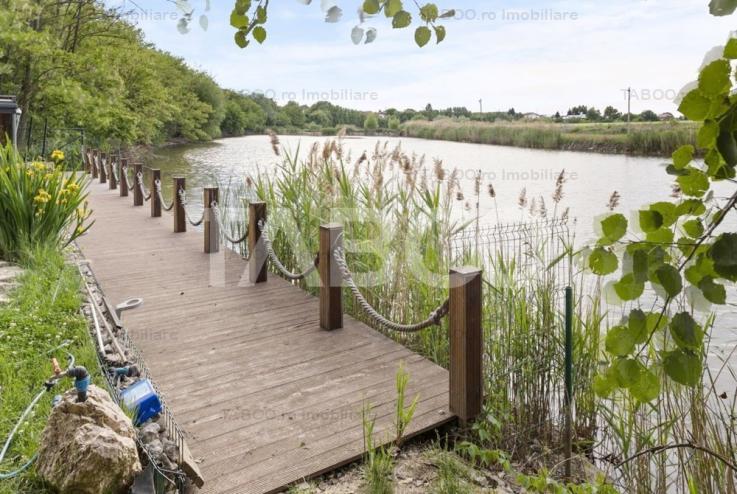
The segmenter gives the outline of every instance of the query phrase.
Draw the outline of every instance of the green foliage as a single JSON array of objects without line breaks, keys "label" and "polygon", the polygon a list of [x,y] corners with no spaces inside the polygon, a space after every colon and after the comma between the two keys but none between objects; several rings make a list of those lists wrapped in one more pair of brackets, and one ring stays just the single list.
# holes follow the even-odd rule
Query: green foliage
[{"label": "green foliage", "polygon": [[[615,293],[622,301],[637,301],[645,293],[645,283],[650,282],[658,295],[655,311],[645,317],[646,332],[642,332],[642,316],[638,315],[638,323],[617,325],[610,328],[606,337],[606,350],[613,358],[609,367],[597,377],[595,387],[602,396],[608,396],[617,388],[627,389],[635,400],[645,402],[657,399],[661,388],[659,375],[663,374],[676,383],[693,387],[702,382],[705,332],[691,313],[682,311],[670,316],[673,306],[691,306],[683,300],[689,293],[700,293],[706,300],[716,304],[726,304],[726,291],[723,282],[737,280],[737,233],[726,232],[716,236],[714,232],[737,203],[737,192],[733,192],[724,202],[714,198],[713,184],[734,178],[737,161],[737,101],[730,94],[733,88],[731,60],[737,53],[731,38],[724,49],[722,57],[704,64],[695,87],[686,94],[680,104],[680,111],[689,119],[701,122],[696,141],[704,158],[703,164],[695,160],[697,151],[693,145],[683,145],[672,154],[672,163],[666,171],[675,178],[675,201],[654,203],[639,211],[639,226],[645,238],[629,240],[622,255],[624,269],[612,285]],[[621,215],[602,220],[599,245],[604,246],[620,242],[627,229],[626,219]],[[618,262],[599,246],[589,258],[589,266],[596,275],[611,275]],[[727,12],[727,2],[711,2]],[[675,239],[678,232],[684,237]]]},{"label": "green foliage", "polygon": [[26,164],[14,148],[9,144],[0,150],[0,258],[9,259],[18,259],[24,251],[41,245],[56,248],[65,246],[88,230],[91,224],[87,221],[90,215],[85,203],[87,180],[82,172],[73,172],[67,176],[63,171],[63,161],[54,166],[39,162]]},{"label": "green foliage", "polygon": [[410,404],[405,407],[406,395],[406,388],[409,381],[409,375],[404,368],[404,364],[402,361],[396,375],[396,385],[397,397],[395,414],[396,442],[397,446],[400,446],[403,440],[404,434],[414,415],[419,399],[419,395],[416,395]]},{"label": "green foliage", "polygon": [[378,119],[376,115],[372,113],[366,117],[366,118],[363,125],[366,130],[376,130],[378,127]]},{"label": "green foliage", "polygon": [[[17,420],[35,394],[43,388],[43,384],[53,373],[50,359],[55,356],[61,363],[66,362],[66,350],[75,356],[77,365],[83,365],[89,370],[95,383],[101,385],[103,377],[98,374],[96,353],[88,333],[87,320],[80,314],[79,275],[75,266],[66,264],[64,258],[53,249],[38,247],[25,253],[21,261],[26,271],[19,280],[20,285],[11,295],[10,304],[0,306],[0,381],[2,385],[2,399],[0,403],[0,436],[4,441]],[[37,452],[41,435],[50,409],[53,394],[62,392],[71,387],[71,383],[66,379],[43,398],[15,439],[2,466],[2,473],[12,470],[23,464]],[[0,481],[0,494],[32,493],[41,494],[50,493],[32,468],[16,479]],[[66,347],[58,347],[67,342]]]},{"label": "green foliage", "polygon": [[366,486],[366,490],[368,494],[393,494],[394,490],[393,479],[394,461],[386,447],[375,445],[374,437],[375,417],[371,417],[371,408],[369,404],[365,402],[362,412],[362,416],[364,447],[365,452],[364,461],[364,475]]}]

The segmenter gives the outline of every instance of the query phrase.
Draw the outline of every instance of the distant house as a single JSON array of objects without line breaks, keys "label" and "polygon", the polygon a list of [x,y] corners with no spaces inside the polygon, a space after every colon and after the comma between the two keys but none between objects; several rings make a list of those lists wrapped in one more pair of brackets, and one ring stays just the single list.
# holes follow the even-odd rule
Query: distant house
[{"label": "distant house", "polygon": [[0,144],[4,144],[6,136],[10,139],[13,144],[16,144],[19,122],[21,114],[21,111],[17,104],[15,96],[10,96],[0,95]]},{"label": "distant house", "polygon": [[580,120],[586,120],[588,116],[584,113],[579,113],[581,114],[566,115],[561,118],[565,121]]},{"label": "distant house", "polygon": [[673,120],[676,118],[675,117],[672,113],[668,112],[665,112],[658,115],[659,120],[664,121]]},{"label": "distant house", "polygon": [[533,112],[523,113],[523,119],[526,120],[538,120],[545,117],[544,116]]}]

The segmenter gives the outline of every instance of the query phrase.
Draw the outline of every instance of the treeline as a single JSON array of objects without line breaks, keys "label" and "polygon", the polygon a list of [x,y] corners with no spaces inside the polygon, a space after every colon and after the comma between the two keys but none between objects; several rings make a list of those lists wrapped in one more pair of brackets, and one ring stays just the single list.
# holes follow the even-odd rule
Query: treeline
[{"label": "treeline", "polygon": [[21,144],[25,143],[30,129],[83,129],[88,143],[155,144],[170,141],[203,141],[218,137],[264,131],[268,126],[280,129],[320,129],[346,125],[363,126],[367,113],[343,108],[326,102],[320,102],[308,107],[291,102],[283,106],[264,96],[243,94],[220,88],[208,74],[192,69],[185,62],[146,43],[140,30],[128,23],[120,10],[106,8],[97,0],[0,0],[0,94],[15,94],[23,112],[21,122]]}]

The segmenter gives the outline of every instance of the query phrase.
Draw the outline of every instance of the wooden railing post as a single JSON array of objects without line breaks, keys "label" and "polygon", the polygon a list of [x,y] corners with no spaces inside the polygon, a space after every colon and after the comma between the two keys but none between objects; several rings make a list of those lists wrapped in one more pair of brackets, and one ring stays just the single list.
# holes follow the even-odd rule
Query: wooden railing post
[{"label": "wooden railing post", "polygon": [[139,184],[138,175],[139,173],[143,174],[143,165],[139,163],[135,163],[133,166],[133,179],[134,183],[133,194],[133,206],[142,206],[144,202],[144,198]]},{"label": "wooden railing post", "polygon": [[217,221],[214,215],[216,214],[215,210],[212,206],[213,202],[217,203],[219,199],[218,187],[203,188],[204,224],[204,253],[216,253],[219,251],[220,239],[219,229]]},{"label": "wooden railing post", "polygon": [[86,174],[90,174],[91,172],[90,159],[90,150],[85,148],[82,155],[83,159],[84,170]]},{"label": "wooden railing post", "polygon": [[128,165],[128,160],[124,158],[119,160],[118,166],[120,181],[119,191],[120,197],[128,197],[129,187],[126,169]]},{"label": "wooden railing post", "polygon": [[249,265],[249,279],[252,284],[267,282],[267,256],[266,247],[262,238],[262,233],[259,224],[262,221],[266,222],[267,214],[266,202],[250,202],[249,208],[248,247],[250,256]]},{"label": "wooden railing post", "polygon": [[184,208],[180,195],[180,190],[186,190],[186,183],[184,177],[173,177],[173,200],[175,205],[173,210],[174,226],[174,232],[177,233],[186,232],[186,220]]},{"label": "wooden railing post", "polygon": [[150,189],[151,197],[150,201],[151,207],[151,217],[161,217],[162,213],[162,206],[158,196],[156,185],[158,180],[160,183],[161,173],[160,169],[152,169],[152,177]]},{"label": "wooden railing post", "polygon": [[335,260],[335,249],[342,246],[342,234],[343,228],[341,224],[332,223],[320,226],[319,243],[319,273],[321,282],[319,295],[320,303],[320,324],[322,329],[329,330],[339,329],[343,327],[342,291],[342,276]]},{"label": "wooden railing post", "polygon": [[92,177],[93,179],[98,178],[99,174],[98,173],[98,164],[99,152],[96,148],[92,152]]},{"label": "wooden railing post", "polygon": [[101,153],[100,157],[100,161],[99,180],[101,184],[107,183],[107,170],[106,170],[108,159],[108,155],[105,153]]},{"label": "wooden railing post", "polygon": [[109,184],[109,190],[113,190],[117,189],[118,185],[115,172],[119,158],[118,156],[113,157],[112,154],[109,158],[110,162],[109,166],[110,171]]},{"label": "wooden railing post", "polygon": [[459,418],[462,424],[466,424],[480,414],[482,407],[483,381],[482,360],[483,345],[482,322],[482,271],[474,266],[450,269],[450,297],[449,312],[450,334],[450,378],[449,401],[450,411]]}]

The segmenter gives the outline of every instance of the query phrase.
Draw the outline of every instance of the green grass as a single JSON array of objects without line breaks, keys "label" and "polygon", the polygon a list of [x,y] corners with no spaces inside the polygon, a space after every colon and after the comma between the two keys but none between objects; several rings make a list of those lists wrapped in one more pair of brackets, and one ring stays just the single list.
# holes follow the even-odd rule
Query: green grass
[{"label": "green grass", "polygon": [[[55,356],[63,367],[66,361],[66,349],[76,357],[76,364],[85,366],[94,377],[100,377],[94,348],[87,332],[87,323],[80,311],[80,279],[76,267],[65,264],[62,255],[51,249],[39,248],[24,257],[23,262],[26,271],[20,280],[20,286],[12,295],[11,303],[0,307],[0,415],[0,440],[4,441],[25,408],[52,374],[50,359]],[[62,382],[40,401],[33,414],[18,433],[0,469],[3,472],[11,471],[23,464],[35,453],[50,409],[53,396],[71,387],[71,383],[67,380]],[[36,494],[48,492],[32,468],[14,480],[0,481],[0,494],[32,493]],[[66,341],[71,343],[63,349],[56,348]]]},{"label": "green grass", "polygon": [[420,138],[512,146],[539,149],[554,149],[654,156],[669,156],[679,147],[684,144],[695,144],[697,125],[692,122],[671,121],[667,122],[642,122],[632,123],[628,133],[627,123],[588,123],[574,124],[543,122],[510,122],[498,123],[474,122],[467,120],[442,118],[432,121],[419,120],[406,122],[402,126],[403,135]]}]

